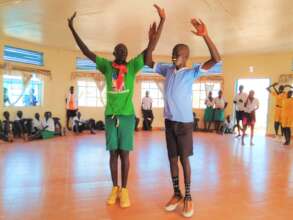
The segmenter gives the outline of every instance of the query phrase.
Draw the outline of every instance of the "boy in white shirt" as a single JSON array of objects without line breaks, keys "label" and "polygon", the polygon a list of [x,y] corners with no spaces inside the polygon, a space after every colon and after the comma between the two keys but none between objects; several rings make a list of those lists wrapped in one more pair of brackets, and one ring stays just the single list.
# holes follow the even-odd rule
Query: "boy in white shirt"
[{"label": "boy in white shirt", "polygon": [[255,111],[259,109],[259,103],[258,99],[254,98],[254,95],[255,93],[252,89],[249,93],[247,100],[245,102],[244,107],[244,113],[242,123],[243,121],[243,128],[242,141],[242,145],[245,145],[244,141],[245,133],[247,129],[247,126],[250,126],[251,130],[251,134],[250,143],[251,147],[253,145],[254,127],[256,120],[256,118]]},{"label": "boy in white shirt", "polygon": [[[245,86],[241,85],[239,87],[239,92],[234,98],[233,103],[235,104],[236,110],[236,119],[238,132],[238,136],[236,137],[240,137],[241,136],[240,132],[241,130],[240,121],[242,122],[245,106],[244,108],[244,103],[247,99],[247,95],[248,96],[244,91],[243,93],[244,87]],[[243,126],[243,122],[242,124],[242,128]]]},{"label": "boy in white shirt", "polygon": [[79,112],[76,114],[78,115],[73,118],[73,122],[72,127],[74,132],[76,133],[80,133],[84,131],[85,130],[89,129],[91,134],[95,134],[94,130],[95,122],[93,119],[87,120],[83,120],[81,117],[81,113]]}]

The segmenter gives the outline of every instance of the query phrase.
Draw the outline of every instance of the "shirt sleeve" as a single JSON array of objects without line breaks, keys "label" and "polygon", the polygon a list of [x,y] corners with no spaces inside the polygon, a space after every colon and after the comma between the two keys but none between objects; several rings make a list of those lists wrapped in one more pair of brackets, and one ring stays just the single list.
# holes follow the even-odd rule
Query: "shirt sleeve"
[{"label": "shirt sleeve", "polygon": [[129,61],[129,67],[130,65],[133,69],[133,72],[135,76],[142,68],[143,68],[145,64],[144,63],[144,54],[142,53],[140,54],[134,58]]},{"label": "shirt sleeve", "polygon": [[105,74],[106,70],[106,66],[110,63],[110,61],[102,57],[98,56],[96,56],[96,69],[98,70],[103,74]]},{"label": "shirt sleeve", "polygon": [[167,74],[168,69],[172,66],[168,64],[157,63],[154,68],[154,71],[159,74],[165,77]]},{"label": "shirt sleeve", "polygon": [[194,79],[196,79],[203,75],[203,74],[209,72],[201,67],[203,66],[201,65],[197,65],[191,68],[191,74],[192,74]]}]

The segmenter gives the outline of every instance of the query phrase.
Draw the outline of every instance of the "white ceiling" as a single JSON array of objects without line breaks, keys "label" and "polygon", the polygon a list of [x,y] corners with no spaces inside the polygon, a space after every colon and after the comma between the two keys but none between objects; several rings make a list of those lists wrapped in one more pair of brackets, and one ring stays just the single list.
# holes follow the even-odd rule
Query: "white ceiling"
[{"label": "white ceiling", "polygon": [[282,51],[293,51],[293,0],[159,0],[155,1],[147,0],[29,0],[0,0],[0,32],[6,36],[54,47],[70,49],[78,49],[67,27],[67,18],[76,10],[78,14],[75,24],[76,29],[89,48],[95,51],[106,52],[112,52],[114,45],[122,41],[127,45],[131,53],[136,53],[144,49],[147,43],[147,34],[150,23],[159,19],[152,5],[156,3],[165,8],[167,15],[165,27],[157,49],[155,53],[161,55],[169,55],[173,46],[177,43],[186,43],[191,47],[193,56],[202,56],[207,55],[208,51],[202,40],[191,34],[190,17],[200,17],[207,25],[210,34],[222,54],[249,53],[258,53]]}]

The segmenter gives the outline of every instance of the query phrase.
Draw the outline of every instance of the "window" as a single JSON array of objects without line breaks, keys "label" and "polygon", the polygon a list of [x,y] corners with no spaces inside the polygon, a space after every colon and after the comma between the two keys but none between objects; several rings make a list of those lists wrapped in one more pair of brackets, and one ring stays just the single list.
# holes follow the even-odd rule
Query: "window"
[{"label": "window", "polygon": [[76,68],[77,70],[96,71],[96,64],[91,60],[87,58],[77,58],[76,61]]},{"label": "window", "polygon": [[4,60],[6,61],[10,61],[22,63],[35,65],[39,66],[43,66],[43,53],[29,50],[18,48],[7,45],[4,48]]},{"label": "window", "polygon": [[95,82],[90,80],[80,80],[77,82],[78,90],[78,104],[79,106],[90,107],[102,107],[105,105],[106,101],[106,90],[105,86],[102,92],[100,92],[100,91],[97,87]]},{"label": "window", "polygon": [[204,81],[202,82],[197,82],[193,83],[192,89],[193,91],[193,108],[196,108],[201,109],[205,108],[205,103],[204,103],[207,96],[208,91],[212,91],[213,95],[213,97],[217,97],[218,93],[218,92],[221,88],[221,82],[217,81]]},{"label": "window", "polygon": [[145,97],[145,96],[146,91],[149,91],[149,95],[152,99],[153,102],[152,105],[155,108],[160,108],[164,107],[164,102],[163,95],[156,82],[150,81],[143,81],[141,84],[141,98]]},{"label": "window", "polygon": [[32,77],[28,83],[28,85],[24,85],[24,81],[22,76],[14,75],[4,75],[3,78],[3,85],[4,91],[3,95],[4,105],[7,106],[37,106],[41,105],[42,101],[43,87],[43,81],[34,74],[33,73]]}]

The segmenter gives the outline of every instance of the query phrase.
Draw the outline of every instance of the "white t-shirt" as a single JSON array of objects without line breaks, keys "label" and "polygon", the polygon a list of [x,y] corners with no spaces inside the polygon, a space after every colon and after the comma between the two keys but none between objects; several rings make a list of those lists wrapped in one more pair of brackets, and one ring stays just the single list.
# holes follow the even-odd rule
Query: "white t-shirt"
[{"label": "white t-shirt", "polygon": [[83,117],[77,118],[79,117],[75,116],[72,121],[72,127],[75,126],[76,122],[75,124],[75,121],[78,121],[78,125],[79,125],[83,124],[81,123],[85,121],[81,118]]},{"label": "white t-shirt", "polygon": [[224,123],[225,123],[226,128],[231,129],[233,129],[233,125],[232,121],[228,122],[227,119],[226,119]]},{"label": "white t-shirt", "polygon": [[[236,104],[236,111],[244,111],[245,107],[244,109],[244,104],[247,99],[248,95],[246,93],[242,92],[243,93],[239,93],[235,96],[233,101],[237,102],[236,103],[235,106]],[[242,103],[241,101],[242,99]]]},{"label": "white t-shirt", "polygon": [[213,107],[214,105],[214,99],[212,99],[212,101],[207,97],[205,101],[206,106],[209,107]]},{"label": "white t-shirt", "polygon": [[34,118],[33,121],[32,125],[33,123],[33,129],[36,128],[39,130],[42,130],[43,126],[42,128],[42,124],[41,120],[36,120],[38,119]]},{"label": "white t-shirt", "polygon": [[216,108],[224,109],[226,101],[225,101],[224,97],[218,98],[220,97],[217,97],[214,99],[215,107]]},{"label": "white t-shirt", "polygon": [[142,100],[142,109],[145,110],[151,110],[152,108],[152,99],[149,97],[144,97]]},{"label": "white t-shirt", "polygon": [[248,99],[247,104],[244,110],[245,112],[250,113],[256,110],[259,106],[259,100],[255,98],[251,101],[248,97]]},{"label": "white t-shirt", "polygon": [[49,118],[46,122],[46,119],[43,119],[42,122],[42,126],[43,128],[48,127],[44,130],[55,132],[55,128],[54,121],[52,118]]}]

